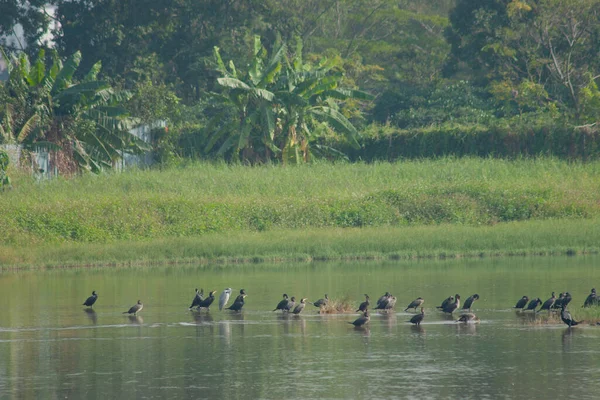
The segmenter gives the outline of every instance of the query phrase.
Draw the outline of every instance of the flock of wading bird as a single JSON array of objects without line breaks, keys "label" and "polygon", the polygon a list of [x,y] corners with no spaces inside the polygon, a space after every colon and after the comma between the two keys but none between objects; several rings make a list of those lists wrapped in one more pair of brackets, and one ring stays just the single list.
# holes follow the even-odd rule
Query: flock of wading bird
[{"label": "flock of wading bird", "polygon": [[[523,311],[538,313],[546,310],[550,312],[560,310],[561,319],[569,328],[584,322],[574,320],[567,308],[572,299],[570,292],[560,293],[558,299],[553,291],[551,297],[542,303],[540,298],[531,299],[527,296],[522,297],[513,308]],[[456,322],[469,323],[476,323],[480,320],[471,310],[473,303],[481,297],[477,294],[468,297],[461,308],[460,295],[456,294],[445,299],[437,309],[444,313],[452,315],[455,311],[460,310],[460,315]],[[296,302],[296,298],[283,293],[283,298],[277,305],[273,311],[279,311],[295,315],[301,314],[308,302],[321,310],[329,305],[330,299],[326,293],[324,298],[310,303],[307,298],[301,298],[300,302]],[[220,310],[224,309],[240,312],[244,306],[247,295],[245,290],[241,289],[234,301],[229,307],[225,307],[229,301],[232,292],[232,288],[226,288],[220,295],[218,305]],[[216,290],[210,291],[207,297],[204,296],[204,290],[195,288],[195,295],[189,308],[199,311],[203,309],[208,311],[215,299]],[[362,312],[361,316],[352,322],[347,322],[357,327],[362,327],[369,323],[370,319],[369,309],[371,305],[369,296],[365,293],[365,301],[360,304],[356,312]],[[425,299],[418,297],[409,304],[404,310],[405,312],[411,309],[415,311],[420,307],[420,312],[413,316],[408,322],[419,326],[425,317],[423,305]],[[374,310],[380,310],[384,312],[389,312],[394,310],[398,298],[387,292],[378,299]],[[592,288],[582,307],[599,306],[600,300],[597,296],[596,289]],[[143,304],[139,299],[136,304],[122,314],[136,315],[143,310]],[[86,299],[83,305],[91,308],[98,300],[98,294],[94,290],[91,296]],[[541,303],[541,308],[537,308]]]}]

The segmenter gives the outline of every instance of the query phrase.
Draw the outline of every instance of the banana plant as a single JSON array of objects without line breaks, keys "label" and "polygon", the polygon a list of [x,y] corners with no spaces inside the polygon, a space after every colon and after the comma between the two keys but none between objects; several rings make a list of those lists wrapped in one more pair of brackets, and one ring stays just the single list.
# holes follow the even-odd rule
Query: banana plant
[{"label": "banana plant", "polygon": [[97,78],[102,65],[97,62],[79,82],[74,78],[81,60],[81,52],[76,52],[63,63],[54,52],[51,66],[47,68],[45,50],[40,50],[37,59],[31,65],[27,55],[23,54],[9,58],[3,50],[2,54],[8,66],[9,78],[5,88],[9,94],[10,104],[6,106],[0,123],[4,140],[16,142],[30,149],[40,148],[59,153],[62,160],[60,167],[71,172],[75,170],[89,170],[96,173],[105,168],[111,168],[124,153],[136,153],[149,149],[148,145],[127,131],[134,125],[122,104],[132,96],[129,92],[115,90],[106,82]]},{"label": "banana plant", "polygon": [[[213,50],[218,71],[222,76],[216,80],[223,89],[223,93],[213,94],[213,98],[226,107],[224,112],[216,115],[207,128],[212,133],[205,151],[211,152],[216,144],[220,142],[219,155],[230,151],[248,161],[268,161],[272,155],[284,163],[294,162],[298,163],[309,162],[313,147],[321,154],[327,151],[335,154],[335,149],[328,149],[318,144],[318,139],[327,132],[333,131],[342,135],[354,145],[358,146],[359,134],[350,121],[339,111],[337,102],[351,98],[370,99],[369,95],[363,92],[338,88],[343,75],[333,72],[332,64],[323,61],[317,68],[302,63],[302,44],[299,40],[294,55],[288,57],[288,46],[284,43],[276,43],[270,57],[262,45],[259,37],[255,35],[252,60],[247,74],[240,73],[230,60],[228,69],[221,58],[218,47]],[[227,110],[235,109],[233,117],[227,119]]]}]

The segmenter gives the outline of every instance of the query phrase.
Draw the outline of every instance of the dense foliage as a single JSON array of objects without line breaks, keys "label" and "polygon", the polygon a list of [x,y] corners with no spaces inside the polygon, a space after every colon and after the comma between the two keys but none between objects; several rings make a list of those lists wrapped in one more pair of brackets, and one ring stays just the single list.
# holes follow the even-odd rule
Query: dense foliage
[{"label": "dense foliage", "polygon": [[[153,144],[157,161],[166,162],[181,157],[238,160],[251,163],[274,162],[306,162],[318,157],[343,157],[366,160],[447,155],[527,156],[543,154],[586,159],[598,157],[600,102],[600,56],[596,45],[600,42],[600,0],[372,0],[153,0],[144,2],[108,0],[55,0],[43,1],[3,0],[0,21],[0,44],[10,53],[24,52],[32,59],[43,49],[36,63],[70,62],[72,54],[81,54],[79,68],[73,71],[71,85],[86,83],[86,71],[95,70],[95,80],[133,95],[119,103],[139,122],[168,121],[168,131],[156,132]],[[89,151],[90,141],[82,141],[74,131],[90,136],[90,121],[68,114],[71,122],[54,130],[59,135],[89,147],[76,165],[95,170],[106,167],[122,153],[111,151],[131,149],[131,143],[121,137],[102,142],[103,151]],[[15,104],[17,96],[5,83],[0,89],[0,102],[12,105],[2,108],[1,123],[14,142],[27,136],[31,126],[41,124],[44,118]],[[40,91],[41,79],[33,78],[39,67],[28,69],[26,84],[32,94]],[[7,38],[22,27],[24,33],[19,40]],[[54,46],[57,56],[47,49]]]}]

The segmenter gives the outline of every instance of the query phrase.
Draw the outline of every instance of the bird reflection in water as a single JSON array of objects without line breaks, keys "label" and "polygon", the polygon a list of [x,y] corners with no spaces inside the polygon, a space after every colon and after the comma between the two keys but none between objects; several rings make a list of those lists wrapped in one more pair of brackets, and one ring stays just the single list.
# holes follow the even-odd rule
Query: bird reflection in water
[{"label": "bird reflection in water", "polygon": [[207,313],[201,313],[197,311],[191,313],[196,324],[208,324],[212,323],[213,319],[212,315]]},{"label": "bird reflection in water", "polygon": [[135,325],[139,325],[143,324],[144,321],[142,317],[138,315],[130,315],[129,314],[128,319],[130,323]]},{"label": "bird reflection in water", "polygon": [[381,314],[382,318],[390,333],[397,327],[397,316],[395,312],[387,312],[389,313]]},{"label": "bird reflection in water", "polygon": [[96,325],[97,323],[97,315],[95,311],[91,308],[86,308],[88,309],[84,309],[84,312],[90,320],[93,325]]},{"label": "bird reflection in water", "polygon": [[423,325],[418,324],[420,325],[411,325],[411,331],[413,334],[424,335],[425,335],[426,332],[423,326]]},{"label": "bird reflection in water", "polygon": [[476,332],[476,327],[479,325],[475,323],[455,323],[457,324],[453,325],[457,327],[457,331],[459,334],[474,335],[478,332]]}]

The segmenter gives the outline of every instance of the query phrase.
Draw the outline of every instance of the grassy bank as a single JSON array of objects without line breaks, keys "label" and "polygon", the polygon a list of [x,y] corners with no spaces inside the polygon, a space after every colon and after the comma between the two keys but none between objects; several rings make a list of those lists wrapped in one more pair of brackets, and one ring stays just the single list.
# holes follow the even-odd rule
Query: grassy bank
[{"label": "grassy bank", "polygon": [[0,246],[0,266],[11,266],[126,265],[147,265],[165,263],[219,263],[271,261],[295,261],[369,259],[405,259],[529,255],[574,254],[596,253],[600,251],[600,219],[585,220],[555,220],[512,222],[488,226],[474,227],[448,224],[428,226],[364,228],[333,228],[298,230],[274,230],[262,232],[239,232],[227,234],[207,234],[200,237],[186,238],[169,238],[140,241],[124,241],[102,244],[67,243],[35,246]]},{"label": "grassy bank", "polygon": [[27,177],[14,177],[14,189],[0,194],[0,246],[23,246],[66,243],[99,243],[108,244],[125,241],[167,240],[171,238],[205,238],[208,233],[240,234],[281,230],[307,230],[311,233],[328,228],[405,227],[444,224],[472,226],[491,226],[502,222],[553,219],[591,219],[600,217],[600,163],[571,163],[550,159],[511,161],[484,159],[440,159],[442,160],[371,164],[322,164],[293,167],[268,166],[256,167],[198,164],[158,171],[131,171],[114,175],[88,176],[67,180],[36,182]]}]

